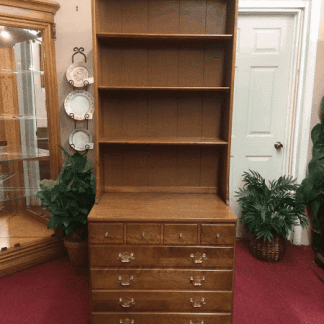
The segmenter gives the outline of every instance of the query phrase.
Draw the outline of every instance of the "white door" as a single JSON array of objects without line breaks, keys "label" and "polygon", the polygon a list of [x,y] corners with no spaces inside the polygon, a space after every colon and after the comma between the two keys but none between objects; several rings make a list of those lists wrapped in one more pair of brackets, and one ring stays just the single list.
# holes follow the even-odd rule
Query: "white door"
[{"label": "white door", "polygon": [[[234,100],[231,158],[230,189],[230,203],[235,213],[239,216],[240,210],[233,193],[242,185],[241,178],[244,171],[253,170],[257,171],[267,179],[277,178],[287,172],[290,136],[293,96],[294,54],[295,50],[294,16],[281,14],[239,14],[238,21]],[[242,230],[239,225],[238,235],[242,236]],[[275,148],[277,141],[279,146]]]}]

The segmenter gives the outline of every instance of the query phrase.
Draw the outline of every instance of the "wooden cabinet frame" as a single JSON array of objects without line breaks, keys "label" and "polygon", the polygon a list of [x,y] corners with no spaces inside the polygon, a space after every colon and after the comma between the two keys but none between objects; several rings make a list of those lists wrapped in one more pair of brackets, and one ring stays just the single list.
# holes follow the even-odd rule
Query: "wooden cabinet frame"
[{"label": "wooden cabinet frame", "polygon": [[[43,50],[46,58],[44,62],[46,98],[46,108],[47,112],[50,159],[51,178],[56,178],[59,173],[62,166],[62,161],[60,129],[56,66],[55,51],[55,29],[54,16],[60,5],[54,1],[46,0],[0,0],[0,25],[30,29],[42,30],[43,46]],[[0,276],[6,275],[59,257],[64,254],[64,249],[61,238],[55,237],[40,239],[35,243],[26,243],[18,247],[12,247],[0,252]]]}]

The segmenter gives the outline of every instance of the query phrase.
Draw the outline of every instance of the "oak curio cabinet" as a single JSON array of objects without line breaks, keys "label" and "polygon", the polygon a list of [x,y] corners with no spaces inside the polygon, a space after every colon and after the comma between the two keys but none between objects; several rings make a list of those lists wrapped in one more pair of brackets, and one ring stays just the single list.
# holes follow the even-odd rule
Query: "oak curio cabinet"
[{"label": "oak curio cabinet", "polygon": [[237,8],[237,1],[231,0],[92,0],[96,113],[96,162],[97,191],[96,203],[89,215],[89,239],[92,323],[108,324],[117,323],[202,324],[231,323],[232,317],[236,224],[236,217],[228,205],[228,192]]},{"label": "oak curio cabinet", "polygon": [[1,248],[0,257],[0,276],[4,275],[44,262],[54,259],[62,255],[63,249],[61,240],[52,236],[54,232],[47,229],[48,216],[36,194],[40,189],[39,184],[42,179],[56,178],[61,168],[61,158],[59,116],[55,51],[55,31],[54,16],[59,7],[56,2],[48,0],[0,0],[0,244]]}]

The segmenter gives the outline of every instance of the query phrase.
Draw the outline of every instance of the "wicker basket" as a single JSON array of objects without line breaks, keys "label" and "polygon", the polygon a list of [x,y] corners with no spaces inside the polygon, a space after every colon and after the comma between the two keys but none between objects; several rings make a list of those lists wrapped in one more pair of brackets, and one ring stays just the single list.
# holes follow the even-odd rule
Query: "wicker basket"
[{"label": "wicker basket", "polygon": [[280,261],[283,257],[285,253],[286,249],[286,239],[282,238],[282,237],[277,235],[270,241],[262,239],[258,239],[253,235],[252,239],[249,246],[251,254],[256,258],[263,261],[272,262]]}]

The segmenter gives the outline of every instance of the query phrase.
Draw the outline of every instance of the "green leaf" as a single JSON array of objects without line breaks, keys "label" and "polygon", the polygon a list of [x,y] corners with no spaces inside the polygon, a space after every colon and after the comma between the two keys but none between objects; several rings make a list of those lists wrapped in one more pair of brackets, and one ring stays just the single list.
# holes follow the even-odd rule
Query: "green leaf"
[{"label": "green leaf", "polygon": [[311,138],[314,145],[319,141],[321,136],[322,126],[321,124],[318,124],[314,126],[311,132]]}]

